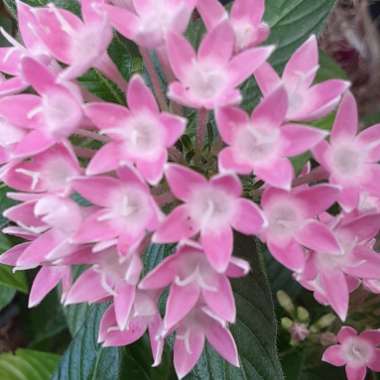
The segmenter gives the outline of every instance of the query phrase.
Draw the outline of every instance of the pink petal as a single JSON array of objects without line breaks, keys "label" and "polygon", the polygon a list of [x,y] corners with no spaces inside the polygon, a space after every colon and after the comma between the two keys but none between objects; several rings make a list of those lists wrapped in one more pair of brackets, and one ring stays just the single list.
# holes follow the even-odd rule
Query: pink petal
[{"label": "pink petal", "polygon": [[324,168],[328,169],[329,165],[326,160],[326,155],[329,149],[329,143],[328,145],[327,141],[321,141],[317,146],[313,148],[312,152],[314,157]]},{"label": "pink petal", "polygon": [[35,155],[44,151],[51,147],[56,141],[51,137],[46,135],[40,131],[36,130],[29,133],[18,143],[13,151],[13,157],[23,157],[28,156]]},{"label": "pink petal", "polygon": [[135,286],[125,283],[122,285],[117,287],[116,291],[116,295],[114,297],[114,305],[115,315],[118,326],[122,331],[126,328],[135,299],[136,290]]},{"label": "pink petal", "polygon": [[379,161],[380,159],[380,124],[376,124],[362,131],[357,137],[357,141],[365,146],[372,146],[369,153],[369,159],[372,161]]},{"label": "pink petal", "polygon": [[79,277],[69,291],[65,300],[65,304],[71,304],[82,303],[86,302],[91,303],[98,301],[109,296],[109,294],[102,286],[101,274],[93,269],[89,269],[82,273]]},{"label": "pink petal", "polygon": [[309,221],[301,228],[297,232],[295,238],[298,243],[312,250],[325,254],[338,254],[343,253],[336,238],[331,230],[325,225],[317,221]]},{"label": "pink petal", "polygon": [[86,116],[101,130],[110,128],[114,128],[120,124],[129,117],[129,113],[127,108],[116,104],[108,103],[87,103],[84,109]]},{"label": "pink petal", "polygon": [[21,68],[22,66],[22,72],[25,79],[39,94],[42,94],[49,90],[53,86],[55,86],[55,76],[43,65],[37,61],[29,57],[25,57],[22,61]]},{"label": "pink petal", "polygon": [[113,27],[125,37],[129,39],[134,39],[138,30],[139,24],[139,20],[137,16],[133,13],[123,8],[114,6],[104,5],[108,15],[110,21]]},{"label": "pink petal", "polygon": [[230,283],[228,279],[223,275],[219,275],[218,280],[217,291],[202,289],[202,294],[204,299],[206,303],[213,312],[219,317],[229,322],[234,323],[236,318],[236,310],[234,297]]},{"label": "pink petal", "polygon": [[31,243],[27,242],[25,243],[21,243],[14,246],[0,255],[0,263],[3,264],[11,266],[16,266],[18,260],[25,250],[30,244]]},{"label": "pink petal", "polygon": [[343,230],[350,232],[351,236],[355,237],[360,242],[367,240],[372,239],[378,234],[380,227],[380,215],[376,214],[370,215],[364,215],[355,219],[349,223],[342,226]]},{"label": "pink petal", "polygon": [[164,127],[166,131],[166,147],[169,147],[175,144],[180,137],[181,137],[185,130],[187,121],[186,119],[175,115],[164,112],[159,117],[160,121]]},{"label": "pink petal", "polygon": [[366,367],[350,367],[348,364],[345,369],[347,377],[347,380],[363,380],[365,379],[367,370]]},{"label": "pink petal", "polygon": [[230,23],[227,21],[223,21],[213,29],[205,35],[200,45],[198,52],[198,56],[199,60],[213,60],[219,64],[223,64],[228,62],[232,55],[234,46],[234,33]]},{"label": "pink petal", "polygon": [[261,179],[266,182],[270,185],[276,187],[286,190],[290,190],[292,181],[294,177],[294,170],[291,164],[288,159],[284,158],[279,158],[269,166],[265,167],[254,167],[254,174]]},{"label": "pink petal", "polygon": [[335,141],[342,138],[352,138],[356,135],[358,128],[358,112],[356,100],[349,91],[343,98],[339,107],[335,120],[331,133],[331,140]]},{"label": "pink petal", "polygon": [[158,184],[161,180],[163,176],[164,172],[164,168],[167,161],[167,152],[168,151],[164,150],[159,157],[152,161],[138,161],[136,164],[137,168],[141,174],[146,180],[150,185],[154,186]]},{"label": "pink petal", "polygon": [[380,372],[380,349],[378,348],[377,347],[374,351],[374,356],[372,360],[368,363],[368,367],[373,371],[378,372]]},{"label": "pink petal", "polygon": [[182,83],[178,82],[171,82],[169,86],[169,89],[167,94],[168,98],[179,104],[194,108],[200,108],[204,106],[202,102],[195,98],[190,95],[187,89]]},{"label": "pink petal", "polygon": [[234,366],[239,367],[239,358],[237,349],[236,344],[232,335],[228,329],[223,327],[217,321],[213,321],[208,324],[206,331],[205,330],[207,339],[211,345],[223,358]]},{"label": "pink petal", "polygon": [[119,167],[120,163],[120,146],[118,143],[110,142],[99,149],[93,157],[88,165],[86,170],[86,174],[90,176],[94,175],[101,174],[114,170]]},{"label": "pink petal", "polygon": [[168,183],[173,194],[179,199],[185,201],[189,200],[192,194],[197,187],[203,186],[207,184],[206,179],[202,175],[195,171],[183,166],[176,164],[169,164],[166,168],[165,173]]},{"label": "pink petal", "polygon": [[265,95],[269,94],[281,84],[281,79],[276,72],[269,63],[265,62],[255,70],[254,75],[258,85],[263,94]]},{"label": "pink petal", "polygon": [[300,272],[304,269],[305,263],[305,255],[303,250],[299,244],[293,240],[284,246],[284,244],[276,244],[276,242],[268,241],[268,248],[270,252],[274,257],[277,260],[286,267],[296,272]]},{"label": "pink petal", "polygon": [[234,137],[239,129],[243,126],[248,125],[249,121],[248,115],[242,110],[236,107],[226,107],[222,108],[215,109],[215,116],[217,124],[218,130],[224,142],[228,144],[232,144],[234,140]]},{"label": "pink petal", "polygon": [[213,187],[218,188],[228,194],[229,194],[234,197],[238,197],[241,195],[242,191],[242,186],[240,181],[238,177],[232,174],[219,174],[211,178],[210,183]]},{"label": "pink petal", "polygon": [[216,0],[203,0],[197,2],[197,10],[201,16],[202,19],[206,26],[207,30],[211,30],[215,28],[221,21],[227,17],[226,11],[222,5]]},{"label": "pink petal", "polygon": [[234,56],[230,62],[228,66],[229,70],[231,74],[231,84],[234,86],[238,86],[257,70],[268,58],[270,56],[274,49],[271,45],[267,47],[253,48],[246,50],[239,54]]},{"label": "pink petal", "polygon": [[216,231],[206,230],[201,232],[201,242],[208,259],[210,263],[214,268],[217,271],[221,273],[227,269],[232,253],[233,247],[233,235],[231,227],[226,226],[225,230]]},{"label": "pink petal", "polygon": [[351,337],[357,336],[357,331],[353,328],[349,326],[343,326],[337,335],[337,339],[339,343],[342,343],[347,339]]},{"label": "pink petal", "polygon": [[158,113],[159,109],[155,98],[150,89],[149,89],[140,75],[136,74],[130,80],[128,85],[127,94],[127,100],[129,108],[134,111],[141,111],[148,110],[153,113]]},{"label": "pink petal", "polygon": [[103,315],[100,321],[99,327],[98,342],[99,343],[100,343],[104,342],[107,337],[108,333],[108,331],[111,327],[115,327],[116,323],[116,320],[113,303],[106,310]]},{"label": "pink petal", "polygon": [[265,8],[265,0],[234,0],[231,10],[231,17],[234,19],[249,19],[252,23],[256,23],[260,22],[264,14]]},{"label": "pink petal", "polygon": [[188,211],[187,206],[183,205],[179,206],[172,211],[158,227],[153,237],[153,241],[157,243],[162,243],[177,242],[181,240],[189,238],[194,235],[199,231],[199,226],[196,226],[190,217]]},{"label": "pink petal", "polygon": [[307,82],[302,82],[302,86],[305,88],[309,87],[312,83],[315,76],[306,75],[313,71],[315,74],[318,67],[319,56],[317,40],[314,34],[309,39],[302,44],[293,54],[286,65],[283,74],[283,80],[292,87],[296,84],[300,82],[303,78],[307,78]]},{"label": "pink petal", "polygon": [[174,345],[174,365],[176,373],[179,379],[183,378],[191,371],[198,361],[202,353],[205,341],[205,337],[203,331],[197,329],[193,329],[189,335],[187,339],[189,339],[188,347],[183,339],[176,338]]},{"label": "pink petal", "polygon": [[360,336],[362,338],[368,341],[374,346],[378,346],[380,343],[380,330],[376,330],[372,329],[371,330],[367,330],[361,333]]},{"label": "pink petal", "polygon": [[257,205],[251,201],[247,199],[240,199],[236,201],[237,212],[232,223],[233,228],[238,231],[244,234],[249,235],[253,235],[258,233],[263,227],[265,220],[263,213]]},{"label": "pink petal", "polygon": [[238,162],[235,157],[234,151],[231,147],[227,147],[220,152],[218,156],[218,162],[219,170],[222,172],[232,172],[230,171],[236,172],[240,174],[248,174],[252,172],[252,167],[248,165],[241,163]]},{"label": "pink petal", "polygon": [[175,326],[178,323],[190,312],[198,301],[200,294],[200,289],[198,285],[194,283],[184,286],[180,286],[175,283],[173,283],[170,288],[169,294],[166,306],[166,312],[164,320],[165,328],[168,330]]},{"label": "pink petal", "polygon": [[30,294],[29,299],[28,307],[31,308],[39,304],[48,293],[55,288],[58,283],[66,276],[70,276],[70,269],[66,267],[53,266],[49,267],[44,265],[39,271],[35,277],[33,283]]},{"label": "pink petal", "polygon": [[152,366],[153,367],[159,366],[162,360],[162,356],[164,347],[164,339],[159,336],[162,323],[160,315],[155,315],[149,324],[149,337],[153,358],[154,362]]},{"label": "pink petal", "polygon": [[245,260],[236,257],[232,257],[230,261],[229,265],[225,273],[226,276],[230,278],[238,278],[243,277],[248,274],[250,270],[250,266],[249,263]]},{"label": "pink petal", "polygon": [[14,94],[22,91],[28,87],[28,85],[23,79],[16,77],[9,79],[2,82],[0,82],[0,96],[5,96]]},{"label": "pink petal", "polygon": [[161,289],[167,287],[174,279],[177,273],[177,262],[178,256],[174,255],[171,255],[162,262],[146,275],[139,284],[139,289]]},{"label": "pink petal", "polygon": [[323,354],[322,359],[322,361],[327,362],[335,366],[341,366],[345,365],[346,361],[345,360],[342,356],[341,347],[340,345],[335,345],[328,347]]},{"label": "pink petal", "polygon": [[169,61],[172,69],[176,77],[181,80],[186,80],[186,76],[189,66],[194,62],[195,58],[195,53],[193,48],[189,42],[182,36],[178,34],[172,33],[168,33],[166,39],[167,43],[166,47]]},{"label": "pink petal", "polygon": [[0,71],[7,74],[17,76],[19,75],[19,65],[21,61],[23,54],[22,50],[14,47],[0,47]]},{"label": "pink petal", "polygon": [[283,137],[286,142],[286,146],[284,148],[284,156],[295,156],[303,153],[313,148],[328,136],[327,132],[320,129],[301,125],[297,124],[287,124],[281,127],[281,133]]},{"label": "pink petal", "polygon": [[[346,187],[342,189],[341,190],[337,200],[338,202],[344,210],[345,212],[349,212],[355,209],[358,205],[360,198],[360,190],[359,188],[355,186],[350,186],[352,187]],[[372,177],[376,179],[376,176]]]}]

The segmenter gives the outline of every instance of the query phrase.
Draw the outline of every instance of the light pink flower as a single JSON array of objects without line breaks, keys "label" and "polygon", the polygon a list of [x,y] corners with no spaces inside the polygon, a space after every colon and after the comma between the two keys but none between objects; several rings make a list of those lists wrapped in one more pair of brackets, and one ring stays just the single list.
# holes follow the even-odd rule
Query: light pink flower
[{"label": "light pink flower", "polygon": [[242,188],[238,177],[232,174],[216,175],[208,181],[200,174],[185,167],[174,164],[169,164],[165,172],[168,183],[173,194],[185,203],[174,209],[158,228],[152,240],[159,243],[175,242],[192,237],[200,232],[200,241],[211,264],[217,271],[224,272],[229,264],[233,247],[233,235],[232,228],[243,233],[252,235],[258,233],[265,223],[262,213],[257,205],[247,199],[241,198]]},{"label": "light pink flower", "polygon": [[367,372],[367,368],[377,372],[380,371],[380,350],[378,347],[380,343],[380,330],[367,330],[359,334],[358,334],[356,330],[349,326],[342,327],[337,336],[338,344],[329,347],[323,354],[322,360],[338,367],[345,366],[346,375],[348,380],[364,380]]},{"label": "light pink flower", "polygon": [[[330,207],[337,199],[339,192],[336,187],[326,184],[322,184],[311,187],[306,187],[296,188],[289,192],[280,189],[272,188],[267,188],[262,195],[261,206],[267,222],[266,226],[260,235],[261,239],[266,242],[271,253],[276,259],[288,268],[298,272],[303,270],[305,263],[305,258],[304,251],[300,243],[304,232],[303,228],[315,217]],[[318,241],[322,237],[317,234],[314,240]]]},{"label": "light pink flower", "polygon": [[164,329],[169,330],[187,316],[195,306],[200,302],[204,303],[216,315],[221,319],[231,322],[235,322],[236,312],[235,303],[230,283],[227,276],[236,277],[241,277],[247,274],[249,270],[249,264],[242,259],[232,258],[228,266],[225,274],[220,274],[213,269],[209,263],[201,247],[194,244],[185,244],[178,249],[175,253],[167,258],[152,271],[146,275],[139,285],[139,289],[163,289],[170,285],[170,291],[166,306],[166,312],[164,320]]},{"label": "light pink flower", "polygon": [[222,138],[229,146],[221,151],[219,155],[219,167],[221,171],[232,171],[242,174],[248,174],[252,172],[269,185],[289,190],[294,176],[293,167],[288,157],[299,155],[314,147],[326,137],[327,133],[317,128],[295,124],[284,124],[288,105],[287,93],[281,85],[270,94],[266,96],[252,113],[251,118],[241,109],[233,107],[220,108],[216,112],[217,126]]},{"label": "light pink flower", "polygon": [[314,156],[319,162],[324,167],[330,172],[330,182],[341,186],[342,190],[339,202],[346,211],[350,211],[357,207],[360,200],[360,196],[362,192],[368,192],[376,194],[380,194],[380,186],[373,179],[378,177],[380,173],[380,166],[378,162],[380,158],[380,125],[375,125],[366,129],[358,134],[358,117],[356,101],[349,92],[344,98],[340,106],[331,132],[330,143],[324,142],[320,144],[313,150]]},{"label": "light pink flower", "polygon": [[253,73],[269,56],[273,50],[273,47],[251,48],[233,57],[234,41],[234,35],[231,25],[226,21],[221,23],[205,35],[196,54],[190,43],[181,35],[174,33],[169,33],[167,39],[167,51],[169,62],[178,81],[170,84],[168,94],[169,98],[183,105],[195,108],[202,108],[212,109],[227,105],[238,104],[241,100],[241,95],[237,87]]},{"label": "light pink flower", "polygon": [[133,3],[135,12],[116,6],[106,6],[107,11],[112,25],[125,37],[134,41],[140,46],[152,49],[163,47],[164,45],[167,33],[174,32],[182,34],[186,29],[197,0],[133,0]]},{"label": "light pink flower", "polygon": [[240,51],[250,47],[258,45],[267,39],[270,31],[268,25],[262,21],[265,9],[265,0],[235,0],[232,5],[230,16],[227,12],[223,5],[217,0],[198,0],[197,4],[197,8],[208,30],[215,28],[218,24],[228,19],[234,31],[235,37],[235,50]]},{"label": "light pink flower", "polygon": [[338,105],[342,95],[349,86],[349,82],[341,80],[328,80],[324,82],[312,85],[319,67],[318,62],[319,58],[317,40],[314,34],[302,45],[298,48],[286,64],[282,77],[281,79],[269,63],[264,63],[254,74],[258,84],[264,95],[269,94],[281,84],[283,84],[288,94],[289,102],[289,106],[286,116],[287,120],[295,121],[314,120],[327,115]]},{"label": "light pink flower", "polygon": [[167,148],[171,147],[184,132],[186,124],[185,119],[175,115],[160,111],[152,93],[139,75],[135,75],[129,82],[126,95],[129,108],[109,103],[90,103],[86,105],[85,110],[86,114],[102,132],[111,137],[112,141],[103,146],[92,159],[86,171],[88,175],[99,174],[113,170],[124,164],[135,164],[137,169],[150,184],[155,185],[161,180],[165,164],[167,160]]}]

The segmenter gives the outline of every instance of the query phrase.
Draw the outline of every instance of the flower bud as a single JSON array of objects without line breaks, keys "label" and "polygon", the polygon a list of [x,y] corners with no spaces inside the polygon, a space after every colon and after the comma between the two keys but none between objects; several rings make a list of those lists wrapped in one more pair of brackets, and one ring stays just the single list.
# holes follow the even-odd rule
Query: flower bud
[{"label": "flower bud", "polygon": [[295,307],[292,301],[286,292],[285,292],[281,290],[277,292],[277,299],[282,308],[290,314],[293,314],[295,310]]}]

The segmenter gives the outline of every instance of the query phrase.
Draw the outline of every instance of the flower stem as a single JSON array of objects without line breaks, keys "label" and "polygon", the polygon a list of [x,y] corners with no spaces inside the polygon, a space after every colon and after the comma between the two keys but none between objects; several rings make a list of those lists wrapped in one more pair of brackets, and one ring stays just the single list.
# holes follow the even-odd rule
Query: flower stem
[{"label": "flower stem", "polygon": [[208,110],[204,108],[202,108],[198,110],[198,122],[196,134],[196,154],[198,158],[199,159],[202,153],[202,151],[205,141],[207,127],[208,119]]},{"label": "flower stem", "polygon": [[151,80],[155,94],[159,104],[162,111],[166,111],[168,110],[168,106],[167,106],[165,94],[163,93],[158,75],[153,63],[151,56],[148,50],[144,48],[140,48],[140,52],[142,57],[143,57],[144,63]]},{"label": "flower stem", "polygon": [[328,175],[328,173],[323,167],[319,166],[311,171],[310,173],[304,176],[299,177],[294,180],[292,185],[294,186],[298,186],[304,184],[308,184],[312,182],[321,180],[325,179]]}]

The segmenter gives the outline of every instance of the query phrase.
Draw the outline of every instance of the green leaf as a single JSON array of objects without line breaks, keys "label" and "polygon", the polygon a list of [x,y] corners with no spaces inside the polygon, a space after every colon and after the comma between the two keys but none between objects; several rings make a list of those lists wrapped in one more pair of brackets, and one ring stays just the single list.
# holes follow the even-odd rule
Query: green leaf
[{"label": "green leaf", "polygon": [[52,373],[56,367],[60,356],[54,354],[24,349],[18,349],[15,354],[7,353],[0,355],[0,378],[6,380],[50,380]]},{"label": "green leaf", "polygon": [[320,70],[319,68],[316,78],[316,82],[320,82],[335,78],[335,79],[339,79],[348,80],[347,73],[340,67],[338,63],[324,52],[321,49],[319,52],[319,58]]},{"label": "green leaf", "polygon": [[5,286],[0,286],[0,311],[6,307],[13,299],[16,293],[16,290]]},{"label": "green leaf", "polygon": [[99,71],[96,69],[92,69],[78,79],[81,85],[83,85],[86,89],[99,98],[106,101],[121,104],[125,104],[124,95],[120,89],[114,82],[110,80]]},{"label": "green leaf", "polygon": [[252,271],[245,278],[233,280],[233,288],[236,301],[237,313],[237,321],[235,325],[231,325],[231,329],[236,341],[240,358],[241,368],[234,368],[222,359],[208,345],[200,361],[191,374],[187,376],[185,380],[279,380],[284,379],[276,348],[277,324],[274,313],[272,299],[268,281],[264,272],[262,260],[256,248],[254,239],[236,233],[235,237],[234,254],[251,262]]},{"label": "green leaf", "polygon": [[26,273],[18,271],[14,273],[13,273],[11,267],[1,264],[0,265],[0,284],[8,287],[14,289],[16,289],[24,293],[28,293],[28,286],[25,274]]},{"label": "green leaf", "polygon": [[71,334],[73,337],[79,330],[83,324],[86,320],[87,314],[90,308],[89,304],[83,303],[83,304],[63,306],[63,311],[65,315],[68,327]]}]

